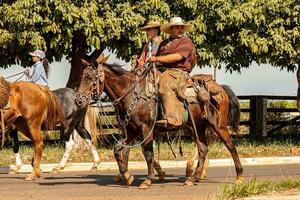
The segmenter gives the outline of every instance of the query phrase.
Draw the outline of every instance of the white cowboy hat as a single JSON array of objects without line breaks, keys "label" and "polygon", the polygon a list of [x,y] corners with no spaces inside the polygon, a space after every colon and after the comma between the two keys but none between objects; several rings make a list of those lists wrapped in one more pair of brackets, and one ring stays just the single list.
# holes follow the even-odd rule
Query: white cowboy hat
[{"label": "white cowboy hat", "polygon": [[146,25],[146,26],[139,28],[139,31],[148,31],[148,29],[154,28],[158,28],[162,25],[158,22],[156,21],[149,21]]},{"label": "white cowboy hat", "polygon": [[32,52],[29,52],[29,55],[41,58],[42,59],[46,58],[45,57],[45,53],[41,50],[36,50]]},{"label": "white cowboy hat", "polygon": [[161,25],[161,31],[167,33],[167,34],[171,34],[171,27],[174,26],[184,26],[184,30],[185,32],[191,29],[192,28],[192,24],[187,24],[183,23],[182,19],[179,17],[174,17],[170,19],[170,23],[165,24]]}]

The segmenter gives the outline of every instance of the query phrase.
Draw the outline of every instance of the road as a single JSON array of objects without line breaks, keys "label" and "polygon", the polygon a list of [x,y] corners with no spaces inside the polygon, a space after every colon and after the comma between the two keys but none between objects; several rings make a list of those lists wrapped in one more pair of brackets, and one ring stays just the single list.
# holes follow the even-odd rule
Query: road
[{"label": "road", "polygon": [[[146,170],[130,170],[135,176],[135,180],[133,185],[129,187],[112,181],[114,175],[118,171],[82,172],[67,172],[58,174],[44,173],[42,178],[32,182],[23,181],[25,174],[12,175],[4,174],[0,174],[0,200],[36,200],[40,199],[71,200],[79,200],[97,199],[106,200],[121,199],[129,200],[138,199],[157,200],[186,199],[190,200],[195,199],[204,199],[213,198],[217,193],[220,186],[225,183],[234,183],[235,177],[234,167],[211,167],[208,171],[207,179],[203,180],[195,186],[189,187],[183,186],[185,169],[166,169],[167,176],[165,181],[153,184],[149,190],[141,190],[136,187],[145,177]],[[248,166],[244,167],[244,176],[246,180],[256,177],[257,179],[280,180],[290,178],[290,177],[300,179],[300,164],[291,164],[287,165],[276,165],[254,166]]]}]

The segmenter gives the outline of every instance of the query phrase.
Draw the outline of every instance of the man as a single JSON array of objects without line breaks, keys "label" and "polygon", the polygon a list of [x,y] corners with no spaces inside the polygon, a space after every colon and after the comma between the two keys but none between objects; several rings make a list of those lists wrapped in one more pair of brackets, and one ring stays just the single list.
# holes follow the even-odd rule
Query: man
[{"label": "man", "polygon": [[133,65],[134,69],[132,70],[137,70],[142,69],[149,60],[151,56],[152,55],[156,55],[158,48],[162,40],[160,36],[160,28],[161,24],[159,22],[153,21],[151,21],[147,23],[146,26],[139,28],[139,31],[144,32],[146,32],[148,37],[150,41],[145,44],[142,50],[142,51],[141,55],[139,59],[137,59],[137,55],[134,59]]},{"label": "man", "polygon": [[180,126],[183,122],[184,106],[183,99],[178,99],[178,89],[179,85],[186,81],[189,75],[195,64],[196,60],[195,48],[192,42],[184,33],[192,28],[192,24],[185,24],[180,17],[175,17],[170,20],[170,23],[165,24],[161,26],[161,31],[170,34],[170,38],[163,41],[159,47],[158,51],[156,55],[151,57],[149,61],[154,62],[166,69],[160,76],[159,85],[159,91],[161,98],[165,115],[165,119],[156,121],[158,126],[163,126],[172,128]]}]

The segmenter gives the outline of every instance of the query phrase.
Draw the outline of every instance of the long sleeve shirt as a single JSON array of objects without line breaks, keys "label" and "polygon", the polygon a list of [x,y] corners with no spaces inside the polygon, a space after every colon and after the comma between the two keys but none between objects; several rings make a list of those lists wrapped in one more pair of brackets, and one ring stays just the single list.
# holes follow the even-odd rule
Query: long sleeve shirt
[{"label": "long sleeve shirt", "polygon": [[41,84],[39,85],[47,86],[48,84],[48,82],[46,74],[44,69],[43,64],[40,60],[39,62],[35,63],[31,68],[30,73],[28,79],[30,81],[34,83]]}]

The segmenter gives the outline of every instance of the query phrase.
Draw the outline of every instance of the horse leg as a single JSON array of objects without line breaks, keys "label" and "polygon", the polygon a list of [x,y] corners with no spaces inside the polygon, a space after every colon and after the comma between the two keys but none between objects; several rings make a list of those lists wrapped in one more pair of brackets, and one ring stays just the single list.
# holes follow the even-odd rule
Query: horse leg
[{"label": "horse leg", "polygon": [[100,160],[96,147],[93,145],[91,136],[90,135],[84,126],[84,123],[80,123],[76,128],[77,131],[80,136],[84,139],[90,150],[92,154],[94,161],[94,163],[90,171],[94,171],[95,172],[97,171],[100,164]]},{"label": "horse leg", "polygon": [[[165,178],[165,174],[166,174],[162,169],[159,163],[157,163],[159,162],[154,159],[156,158],[153,158],[153,166],[158,175],[160,181],[163,181]],[[143,145],[142,150],[144,155],[145,154],[145,150]]]},{"label": "horse leg", "polygon": [[25,179],[26,181],[30,181],[35,179],[37,177],[41,177],[41,173],[40,164],[43,150],[44,146],[42,135],[40,128],[42,126],[36,126],[34,127],[30,127],[31,137],[33,138],[31,138],[34,145],[34,155],[32,160],[32,164],[33,170]]},{"label": "horse leg", "polygon": [[206,157],[208,151],[208,147],[206,139],[206,135],[207,123],[204,121],[202,119],[200,107],[196,104],[189,104],[187,105],[190,116],[190,122],[192,125],[193,129],[189,130],[193,133],[193,137],[197,147],[198,157],[198,162],[197,167],[195,172],[192,177],[192,170],[188,170],[191,169],[194,162],[194,160],[190,160],[187,164],[186,179],[184,185],[190,186],[195,184],[196,180],[200,179],[198,175],[202,174]]},{"label": "horse leg", "polygon": [[21,115],[18,110],[11,108],[9,110],[5,110],[4,114],[5,124],[7,126],[11,125],[14,121],[15,122],[17,118],[21,116]]},{"label": "horse leg", "polygon": [[159,181],[163,181],[165,178],[165,173],[166,175],[165,171],[163,171],[159,163],[153,158],[153,166],[157,173],[159,178]]},{"label": "horse leg", "polygon": [[145,124],[142,127],[143,133],[142,131],[144,138],[148,137],[142,146],[145,159],[147,163],[148,173],[148,177],[140,184],[139,189],[149,189],[152,183],[155,179],[154,166],[153,162],[154,162],[153,142],[153,132],[151,132],[151,128]]},{"label": "horse leg", "polygon": [[[154,158],[153,160],[153,164],[154,168],[156,171],[158,175],[160,181],[163,181],[165,178],[165,174],[166,174],[162,169],[159,163]],[[116,175],[115,174],[114,181],[116,182],[120,182],[122,179],[122,174],[120,173]],[[126,153],[127,153],[126,157],[128,158],[129,156],[129,151],[130,153],[129,149]],[[143,155],[144,153],[144,149],[142,149],[143,151]],[[127,163],[127,168],[128,166],[128,162]],[[126,160],[128,161],[128,159]]]},{"label": "horse leg", "polygon": [[[123,176],[120,172],[119,174],[115,175],[113,180],[115,181],[113,182],[118,182],[122,181]],[[126,167],[128,170],[128,166],[129,156],[130,150],[128,147],[127,150],[125,152]]]},{"label": "horse leg", "polygon": [[244,181],[243,174],[243,170],[238,154],[234,143],[228,131],[227,126],[227,121],[225,126],[221,124],[221,128],[217,128],[216,124],[211,122],[211,126],[213,129],[219,136],[230,152],[234,162],[237,175],[236,182],[238,184],[242,183]]},{"label": "horse leg", "polygon": [[194,162],[196,158],[197,156],[198,158],[198,150],[196,146],[191,157],[189,157],[187,161],[186,172],[186,177],[191,177],[193,173],[193,168]]},{"label": "horse leg", "polygon": [[[197,138],[195,135],[196,144],[197,145],[198,161],[196,169],[192,177],[190,173],[188,174],[186,174],[186,180],[184,184],[184,185],[191,186],[195,184],[195,182],[199,180],[200,179],[199,175],[200,175],[203,173],[204,165],[208,151],[208,147],[205,140],[202,135],[199,135],[199,140],[196,139]],[[198,130],[199,132],[194,134],[202,133],[205,133],[205,127],[203,126],[198,126]],[[194,155],[195,157],[195,154]]]},{"label": "horse leg", "polygon": [[131,143],[131,139],[129,138],[126,139],[128,140],[124,141],[124,144],[119,144],[121,143],[116,144],[114,148],[114,155],[116,159],[118,165],[119,171],[126,184],[127,185],[131,185],[134,179],[133,175],[128,172],[128,162],[129,148],[124,145]]},{"label": "horse leg", "polygon": [[148,172],[148,177],[140,184],[139,189],[146,189],[150,188],[150,186],[155,179],[154,168],[153,163],[154,159],[153,146],[153,140],[148,141],[150,142],[145,143],[143,148],[144,150],[144,156],[146,160],[147,164]]},{"label": "horse leg", "polygon": [[53,174],[54,173],[58,173],[62,171],[65,167],[67,161],[74,147],[75,143],[73,139],[73,135],[75,130],[74,130],[71,136],[70,136],[68,141],[65,141],[65,151],[63,156],[59,164],[59,165],[52,169]]},{"label": "horse leg", "polygon": [[22,163],[21,158],[19,152],[19,144],[18,135],[18,131],[14,126],[11,131],[10,130],[9,134],[13,141],[13,150],[16,162],[15,166],[14,167],[14,168],[9,171],[9,174],[17,174],[21,168],[22,167]]}]

